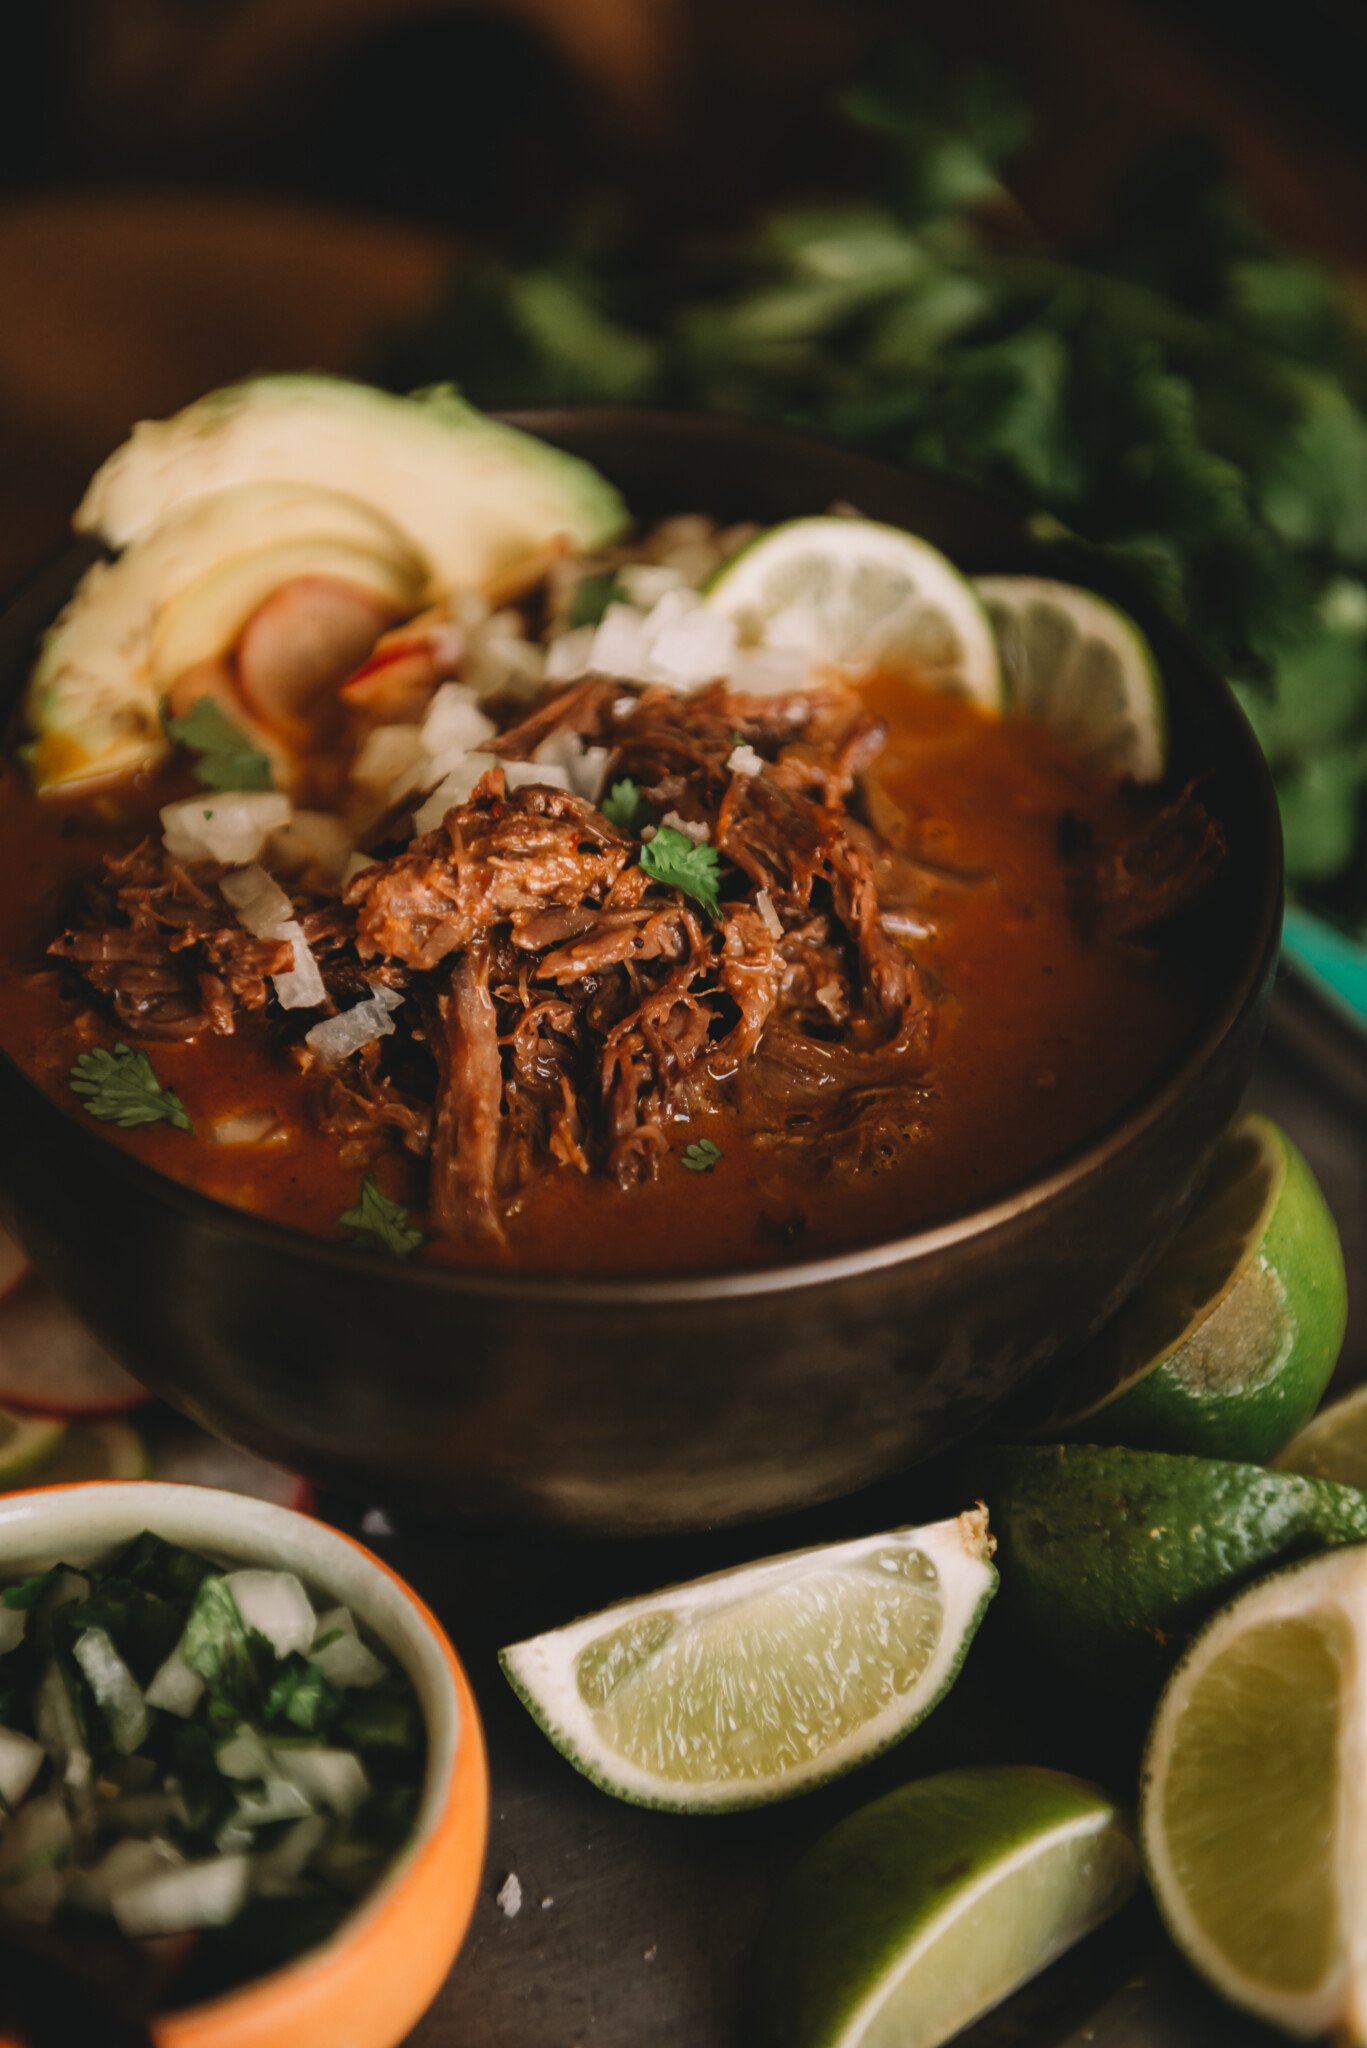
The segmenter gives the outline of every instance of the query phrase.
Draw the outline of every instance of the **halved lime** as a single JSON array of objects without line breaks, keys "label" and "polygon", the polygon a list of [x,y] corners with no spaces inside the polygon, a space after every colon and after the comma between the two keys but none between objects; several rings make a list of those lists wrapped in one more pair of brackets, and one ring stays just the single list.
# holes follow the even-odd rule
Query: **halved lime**
[{"label": "halved lime", "polygon": [[1367,1385],[1335,1402],[1314,1417],[1278,1454],[1272,1462],[1275,1469],[1367,1489]]},{"label": "halved lime", "polygon": [[1034,1654],[1057,1661],[1094,1685],[1140,1685],[1174,1659],[1187,1639],[1221,1603],[1253,1578],[1309,1552],[1367,1542],[1367,1494],[1359,1489],[1232,1462],[1117,1448],[1063,1445],[988,1450],[974,1472],[990,1506],[1005,1591],[1002,1606]]},{"label": "halved lime", "polygon": [[1367,1720],[1367,1550],[1355,1548],[1305,1562],[1257,1583],[1218,1615],[1171,1678],[1155,1718],[1146,1756],[1141,1808],[1142,1845],[1157,1899],[1170,1931],[1189,1959],[1227,1998],[1290,2032],[1353,2044],[1367,2043],[1367,1795],[1363,1766],[1363,1732]]},{"label": "halved lime", "polygon": [[900,1788],[841,1822],[804,1857],[776,1897],[758,1940],[749,1983],[754,2035],[765,2048],[937,2048],[1030,1979],[1125,1903],[1139,1879],[1139,1859],[1130,1831],[1114,1804],[1096,1788],[1053,1771],[1023,1767],[987,1767],[948,1772]]},{"label": "halved lime", "polygon": [[105,1479],[138,1479],[150,1476],[151,1464],[143,1439],[126,1423],[110,1418],[77,1420],[66,1426],[52,1454],[25,1471],[22,1482],[25,1487],[41,1487]]},{"label": "halved lime", "polygon": [[25,1482],[32,1469],[58,1450],[66,1430],[66,1424],[60,1419],[34,1416],[0,1408],[0,1490],[6,1490]]},{"label": "halved lime", "polygon": [[899,529],[862,519],[833,516],[795,520],[769,529],[725,564],[706,588],[707,603],[735,620],[743,643],[798,650],[816,665],[907,673],[926,687],[967,696],[990,710],[1000,709],[1002,693],[998,656],[986,612],[970,584],[935,547]]},{"label": "halved lime", "polygon": [[910,1732],[950,1688],[996,1583],[986,1516],[978,1509],[948,1521],[764,1560],[615,1606],[500,1652],[505,1675],[561,1754],[603,1789],[629,1802],[679,1811],[720,1811],[769,1802],[807,1790],[867,1761]]},{"label": "halved lime", "polygon": [[1021,1416],[1029,1435],[1051,1441],[1061,1437],[1262,1462],[1284,1445],[1314,1412],[1337,1362],[1346,1323],[1347,1299],[1343,1254],[1333,1217],[1307,1164],[1282,1130],[1262,1116],[1244,1117],[1220,1142],[1191,1215],[1152,1273],[1088,1348],[1051,1379],[1045,1399]]},{"label": "halved lime", "polygon": [[1020,576],[987,576],[973,581],[995,628],[1008,709],[1038,718],[1104,772],[1142,782],[1157,780],[1164,771],[1166,741],[1166,717],[1161,679],[1150,645],[1132,619],[1093,592],[1050,579]]}]

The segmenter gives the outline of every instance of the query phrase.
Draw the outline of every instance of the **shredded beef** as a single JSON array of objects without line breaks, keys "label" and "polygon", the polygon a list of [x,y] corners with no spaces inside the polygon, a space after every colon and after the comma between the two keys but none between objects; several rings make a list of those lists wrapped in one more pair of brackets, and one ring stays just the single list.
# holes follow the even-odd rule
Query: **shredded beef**
[{"label": "shredded beef", "polygon": [[[121,1024],[144,1035],[183,1038],[234,1031],[242,1014],[260,1014],[309,1077],[315,1119],[352,1160],[397,1143],[427,1161],[432,1224],[500,1236],[523,1188],[546,1170],[609,1174],[625,1185],[654,1174],[678,1127],[698,1112],[738,1109],[759,1157],[824,1172],[879,1166],[914,1138],[927,1112],[934,987],[913,956],[949,896],[984,879],[924,861],[904,820],[896,823],[859,780],[883,744],[883,727],[842,692],[750,699],[717,685],[689,696],[594,678],[549,697],[488,743],[500,762],[529,758],[550,739],[609,748],[607,784],[634,781],[656,820],[676,813],[716,850],[721,917],[641,867],[641,843],[583,797],[540,783],[509,788],[499,764],[432,830],[361,870],[339,898],[292,898],[334,1009],[346,1008],[382,985],[404,995],[392,1031],[330,1069],[303,1042],[317,1011],[280,1011],[270,979],[293,965],[289,946],[253,938],[231,917],[214,863],[183,865],[150,843],[107,863],[77,922],[51,949],[72,977],[108,1000]],[[1222,854],[1218,832],[1189,793],[1104,862],[1086,847],[1069,849],[1081,915],[1107,936],[1142,931],[1200,887]],[[730,768],[738,744],[763,757],[760,775]]]}]

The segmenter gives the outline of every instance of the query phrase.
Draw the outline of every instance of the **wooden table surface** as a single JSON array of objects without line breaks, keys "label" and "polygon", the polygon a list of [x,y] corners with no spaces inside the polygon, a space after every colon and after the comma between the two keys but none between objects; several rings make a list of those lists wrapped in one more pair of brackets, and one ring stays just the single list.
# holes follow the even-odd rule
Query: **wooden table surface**
[{"label": "wooden table surface", "polygon": [[[752,1815],[689,1819],[636,1810],[602,1795],[557,1756],[500,1678],[495,1647],[615,1599],[755,1556],[942,1512],[934,1471],[891,1481],[856,1499],[766,1528],[665,1541],[593,1543],[544,1536],[513,1541],[418,1527],[393,1514],[394,1534],[366,1534],[434,1604],[468,1663],[490,1740],[493,1827],[484,1884],[472,1931],[458,1964],[409,2048],[749,2048],[738,2010],[742,1962],[765,1904],[785,1870],[813,1839],[855,1806],[908,1779],[961,1761],[1041,1762],[1091,1775],[1128,1797],[1142,1724],[1126,1727],[1060,1688],[1047,1668],[1031,1668],[989,1616],[951,1699],[899,1749],[830,1790]],[[1142,1901],[962,2039],[968,2048],[1252,2048],[1277,2038],[1220,2006],[1186,1970]],[[1361,1112],[1273,1032],[1252,1098],[1285,1125],[1309,1156],[1341,1226],[1351,1283],[1367,1271],[1367,1145]],[[1345,1386],[1367,1375],[1367,1288],[1353,1310],[1338,1381]],[[511,1873],[520,1881],[522,1906],[510,1917],[496,1898]],[[360,1516],[331,1501],[327,1511],[356,1527]]]}]

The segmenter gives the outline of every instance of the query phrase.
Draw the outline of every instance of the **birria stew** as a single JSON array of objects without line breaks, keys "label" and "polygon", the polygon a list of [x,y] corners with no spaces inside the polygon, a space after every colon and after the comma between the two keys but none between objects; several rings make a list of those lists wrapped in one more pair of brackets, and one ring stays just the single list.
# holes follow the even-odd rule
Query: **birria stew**
[{"label": "birria stew", "polygon": [[970,584],[924,542],[842,513],[759,532],[689,513],[632,536],[611,488],[581,464],[471,413],[448,391],[399,400],[326,379],[259,379],[137,432],[96,477],[77,520],[114,552],[85,578],[44,645],[0,775],[0,1045],[42,1088],[149,1166],[255,1215],[397,1257],[546,1272],[715,1270],[810,1257],[907,1233],[1001,1194],[1091,1137],[1172,1062],[1192,1021],[1192,992],[1165,934],[1224,857],[1199,793],[1164,782],[1162,690],[1137,629],[1088,594],[1016,577]]}]

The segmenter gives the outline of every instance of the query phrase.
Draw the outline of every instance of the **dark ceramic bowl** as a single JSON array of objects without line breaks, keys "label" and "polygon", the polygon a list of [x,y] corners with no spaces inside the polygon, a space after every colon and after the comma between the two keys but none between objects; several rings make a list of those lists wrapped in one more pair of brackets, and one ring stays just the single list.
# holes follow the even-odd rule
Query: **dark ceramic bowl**
[{"label": "dark ceramic bowl", "polygon": [[[1264,1023],[1281,914],[1280,842],[1274,798],[1260,751],[1228,690],[1182,636],[1144,612],[1106,566],[1074,546],[1033,541],[1020,519],[973,492],[783,433],[729,421],[603,411],[526,414],[520,423],[598,463],[643,518],[685,508],[771,521],[845,501],[930,537],[968,570],[1046,570],[1109,590],[1145,617],[1170,693],[1174,780],[1195,776],[1228,837],[1232,858],[1182,939],[1199,968],[1199,1015],[1179,1064],[1081,1152],[989,1207],[871,1249],[745,1274],[640,1281],[491,1275],[406,1267],[252,1219],[143,1168],[0,1061],[0,1212],[43,1272],[144,1382],[211,1428],[319,1481],[449,1513],[607,1531],[661,1531],[769,1515],[851,1491],[965,1434],[1025,1379],[1098,1328],[1181,1220],[1204,1158],[1241,1100]],[[72,578],[71,564],[16,605],[0,628],[0,711],[19,688],[34,642]]]}]

